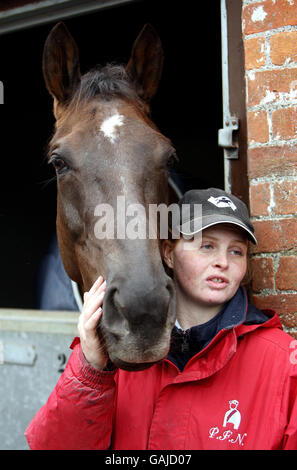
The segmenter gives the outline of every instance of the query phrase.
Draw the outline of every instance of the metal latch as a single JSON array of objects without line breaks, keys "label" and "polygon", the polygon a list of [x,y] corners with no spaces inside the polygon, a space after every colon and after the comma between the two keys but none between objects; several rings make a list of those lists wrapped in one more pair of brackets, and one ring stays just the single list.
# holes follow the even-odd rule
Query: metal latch
[{"label": "metal latch", "polygon": [[0,364],[11,364],[22,365],[33,366],[37,356],[34,346],[29,344],[23,344],[15,342],[9,341],[0,341]]},{"label": "metal latch", "polygon": [[224,129],[219,129],[218,134],[218,145],[224,148],[225,152],[225,157],[229,159],[238,159],[238,136],[239,122],[238,118],[230,116],[231,117],[226,118],[224,124]]}]

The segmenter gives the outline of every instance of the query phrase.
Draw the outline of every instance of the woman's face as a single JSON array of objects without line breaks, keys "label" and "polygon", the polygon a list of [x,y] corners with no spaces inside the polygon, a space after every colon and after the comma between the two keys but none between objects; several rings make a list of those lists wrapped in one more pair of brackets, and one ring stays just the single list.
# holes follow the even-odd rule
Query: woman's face
[{"label": "woman's face", "polygon": [[163,253],[166,264],[173,269],[178,301],[181,296],[185,297],[198,305],[221,306],[233,297],[245,275],[247,268],[247,258],[248,242],[244,232],[234,226],[226,224],[219,224],[203,231],[202,235],[190,240],[182,238],[174,243],[168,241],[163,244]]}]

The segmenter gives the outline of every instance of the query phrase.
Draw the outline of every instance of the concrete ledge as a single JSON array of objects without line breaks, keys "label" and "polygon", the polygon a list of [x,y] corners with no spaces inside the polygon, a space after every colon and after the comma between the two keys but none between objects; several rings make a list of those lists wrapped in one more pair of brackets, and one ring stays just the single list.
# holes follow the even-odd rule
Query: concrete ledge
[{"label": "concrete ledge", "polygon": [[45,333],[51,333],[78,336],[77,323],[80,312],[66,311],[46,311],[22,309],[9,309],[2,308],[0,311],[0,331],[17,331]]}]

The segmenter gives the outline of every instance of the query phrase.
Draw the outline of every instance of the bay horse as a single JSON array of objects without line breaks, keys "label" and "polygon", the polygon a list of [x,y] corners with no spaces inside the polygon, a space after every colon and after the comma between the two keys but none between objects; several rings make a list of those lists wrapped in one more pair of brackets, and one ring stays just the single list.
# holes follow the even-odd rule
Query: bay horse
[{"label": "bay horse", "polygon": [[98,326],[98,333],[111,360],[116,366],[126,370],[141,370],[164,358],[168,352],[171,332],[175,319],[175,294],[172,280],[165,273],[162,262],[158,237],[138,239],[108,237],[99,240],[94,231],[96,206],[103,203],[113,206],[117,219],[121,215],[116,212],[117,196],[124,196],[126,204],[141,204],[148,211],[149,204],[168,203],[168,165],[175,157],[175,151],[169,139],[162,135],[150,118],[150,101],[157,91],[163,64],[163,51],[159,36],[151,25],[145,25],[133,44],[131,56],[126,66],[116,65],[98,66],[81,76],[78,47],[65,24],[60,22],[50,31],[44,46],[42,67],[46,86],[53,99],[53,111],[55,119],[55,129],[49,145],[48,158],[55,168],[57,179],[57,211],[56,226],[59,248],[65,269],[69,277],[79,285],[81,292],[88,291],[98,276],[102,274],[107,282],[103,308],[103,315]]}]

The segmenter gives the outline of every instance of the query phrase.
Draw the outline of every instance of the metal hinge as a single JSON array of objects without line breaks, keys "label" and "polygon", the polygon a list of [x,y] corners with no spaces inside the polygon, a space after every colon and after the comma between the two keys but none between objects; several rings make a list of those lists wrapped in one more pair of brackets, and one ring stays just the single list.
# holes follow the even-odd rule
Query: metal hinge
[{"label": "metal hinge", "polygon": [[226,159],[238,159],[238,136],[239,122],[238,118],[230,116],[224,120],[224,129],[219,129],[218,134],[218,145],[224,148],[225,152],[224,152]]}]

